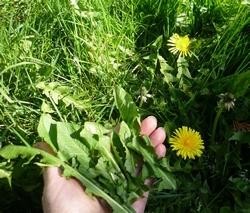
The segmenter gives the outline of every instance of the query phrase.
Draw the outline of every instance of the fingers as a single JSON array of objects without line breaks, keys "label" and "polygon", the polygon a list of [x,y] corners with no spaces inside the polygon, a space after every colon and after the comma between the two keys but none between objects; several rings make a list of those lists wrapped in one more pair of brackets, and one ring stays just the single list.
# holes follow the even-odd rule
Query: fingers
[{"label": "fingers", "polygon": [[161,144],[159,144],[156,148],[155,146],[155,151],[158,157],[161,158],[165,156],[166,154],[166,149],[165,145]]},{"label": "fingers", "polygon": [[149,193],[148,192],[144,192],[142,197],[141,197],[135,201],[132,205],[132,206],[134,209],[136,213],[144,213],[144,212],[148,198]]},{"label": "fingers", "polygon": [[157,128],[157,119],[153,116],[149,116],[142,121],[141,126],[141,133],[142,135],[146,135],[150,137],[152,145],[154,146],[156,155],[160,158],[165,156],[166,152],[166,148],[163,144],[166,138],[166,133],[164,129],[164,128],[161,127]]},{"label": "fingers", "polygon": [[149,116],[143,120],[141,124],[141,135],[147,135],[147,136],[151,135],[154,130],[156,129],[157,125],[157,119],[153,116]]},{"label": "fingers", "polygon": [[151,133],[150,137],[152,145],[155,147],[156,147],[160,144],[161,144],[165,141],[166,137],[166,134],[164,128],[160,127],[158,128]]},{"label": "fingers", "polygon": [[[160,158],[165,156],[166,152],[166,148],[163,144],[166,138],[166,134],[164,128],[161,127],[157,128],[157,119],[153,116],[149,116],[142,121],[141,126],[141,135],[145,135],[149,136],[150,139],[153,147],[154,147],[156,155]],[[148,192],[145,192],[142,197],[138,199],[134,202],[132,206],[137,213],[143,213],[145,209],[147,201],[148,196]],[[145,181],[145,185],[152,185],[153,183],[153,179],[148,179]],[[139,175],[142,163],[143,162],[139,162],[138,165],[136,174]]]}]

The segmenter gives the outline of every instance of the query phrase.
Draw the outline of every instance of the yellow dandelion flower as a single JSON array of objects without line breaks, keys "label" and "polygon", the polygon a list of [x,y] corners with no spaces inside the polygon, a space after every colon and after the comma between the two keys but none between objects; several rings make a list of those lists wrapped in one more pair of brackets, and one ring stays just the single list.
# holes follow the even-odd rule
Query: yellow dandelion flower
[{"label": "yellow dandelion flower", "polygon": [[180,128],[179,128],[174,132],[174,136],[170,138],[169,142],[172,148],[177,151],[177,156],[179,156],[179,154],[182,158],[187,159],[185,158],[193,159],[196,157],[194,156],[200,157],[202,153],[204,148],[204,144],[202,139],[200,133],[188,127],[184,126]]},{"label": "yellow dandelion flower", "polygon": [[166,44],[170,47],[169,50],[171,52],[174,54],[180,54],[180,56],[184,56],[191,55],[190,46],[191,41],[188,36],[189,35],[181,36],[177,35],[176,33],[172,35],[168,41],[168,44]]}]

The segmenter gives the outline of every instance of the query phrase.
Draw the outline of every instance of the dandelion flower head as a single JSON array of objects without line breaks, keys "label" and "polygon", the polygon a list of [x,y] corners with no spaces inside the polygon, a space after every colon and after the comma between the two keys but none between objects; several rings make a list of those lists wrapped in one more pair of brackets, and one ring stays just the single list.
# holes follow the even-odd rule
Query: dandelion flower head
[{"label": "dandelion flower head", "polygon": [[176,131],[175,129],[174,135],[170,138],[169,142],[173,150],[177,151],[177,156],[181,156],[184,159],[188,158],[191,159],[195,159],[196,155],[198,157],[200,157],[202,153],[204,148],[204,144],[202,139],[200,133],[188,127],[184,126],[180,128],[179,127]]},{"label": "dandelion flower head", "polygon": [[235,98],[233,94],[226,92],[228,93],[221,93],[219,96],[220,100],[219,101],[219,105],[222,106],[229,111],[234,108],[236,99]]},{"label": "dandelion flower head", "polygon": [[168,44],[166,44],[170,47],[169,50],[171,52],[174,54],[180,54],[180,56],[184,56],[191,55],[190,47],[191,41],[188,36],[189,35],[181,36],[177,35],[176,33],[172,35],[168,41]]}]

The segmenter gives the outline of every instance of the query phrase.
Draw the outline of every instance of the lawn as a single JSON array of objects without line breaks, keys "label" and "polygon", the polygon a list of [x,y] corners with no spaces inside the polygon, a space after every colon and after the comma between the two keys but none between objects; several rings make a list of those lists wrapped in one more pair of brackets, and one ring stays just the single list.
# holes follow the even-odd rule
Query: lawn
[{"label": "lawn", "polygon": [[[151,189],[150,197],[146,212],[214,212],[225,213],[236,212],[243,213],[250,212],[250,113],[250,2],[246,0],[91,0],[35,0],[0,0],[0,150],[8,145],[19,145],[30,147],[43,139],[37,129],[41,115],[50,114],[53,119],[68,124],[75,123],[82,127],[86,121],[95,122],[108,128],[112,128],[126,118],[117,105],[117,98],[114,94],[114,88],[118,86],[131,95],[133,102],[137,105],[140,119],[153,114],[169,135],[166,141],[167,153],[165,160],[169,163],[170,170],[176,182],[176,189]],[[41,168],[34,164],[35,158],[25,161],[21,158],[10,160],[0,157],[0,213],[41,212],[41,196],[43,184]],[[170,146],[169,139],[176,129],[183,126],[191,127],[200,134],[205,147],[201,156],[194,159],[184,159]],[[187,52],[171,51],[171,39],[174,35],[186,40]]]}]

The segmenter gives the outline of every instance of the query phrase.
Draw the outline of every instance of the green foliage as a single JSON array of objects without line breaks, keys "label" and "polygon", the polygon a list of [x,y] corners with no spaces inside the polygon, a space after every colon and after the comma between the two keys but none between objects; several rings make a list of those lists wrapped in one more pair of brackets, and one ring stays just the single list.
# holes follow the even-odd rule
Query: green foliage
[{"label": "green foliage", "polygon": [[[49,144],[58,157],[53,156],[35,148],[9,145],[0,150],[0,156],[8,160],[12,160],[19,157],[26,158],[28,164],[33,158],[38,158],[37,164],[41,166],[55,166],[63,168],[63,174],[67,177],[75,177],[85,186],[87,192],[99,197],[105,199],[112,208],[114,212],[133,212],[131,206],[137,197],[142,196],[145,180],[151,177],[156,177],[157,184],[154,186],[160,190],[167,189],[175,189],[176,185],[175,180],[161,160],[157,159],[150,141],[147,137],[142,138],[139,134],[138,125],[136,130],[133,129],[133,121],[139,118],[137,113],[136,106],[132,100],[131,96],[126,93],[122,88],[116,87],[114,91],[116,104],[124,120],[120,127],[120,132],[107,135],[109,131],[99,124],[93,123],[86,123],[83,128],[73,123],[59,122],[54,121],[49,114],[42,114],[38,127],[39,136]],[[136,159],[141,159],[144,158],[144,163],[142,166],[142,171],[147,170],[147,175],[135,176]],[[119,158],[118,150],[126,150],[125,161],[122,162]],[[10,182],[10,173],[0,170],[1,177],[6,177]],[[116,138],[111,135],[116,134]],[[117,140],[121,142],[116,144]],[[133,165],[129,165],[132,161]]]},{"label": "green foliage", "polygon": [[6,163],[2,163],[0,166],[3,168],[0,168],[0,178],[6,178],[8,181],[9,185],[11,185],[11,172],[7,170],[6,169]]},{"label": "green foliage", "polygon": [[138,118],[138,115],[137,108],[133,102],[132,97],[129,95],[122,89],[118,87],[116,87],[114,91],[114,95],[116,104],[121,114],[121,116],[126,123],[127,123],[129,127],[132,127],[134,122],[134,120]]},{"label": "green foliage", "polygon": [[[77,132],[86,136],[93,144],[97,141],[85,133],[93,130],[98,135],[108,136],[110,130],[120,119],[122,128],[119,134],[113,132],[110,136],[114,142],[111,147],[114,157],[113,161],[124,171],[134,174],[137,152],[142,152],[132,141],[128,147],[123,146],[131,135],[138,133],[139,116],[136,120],[133,116],[155,115],[170,135],[174,129],[183,125],[189,126],[200,132],[205,142],[206,149],[204,155],[198,160],[187,162],[176,157],[167,144],[167,162],[162,164],[176,176],[177,190],[173,191],[168,189],[151,193],[147,212],[249,212],[249,129],[249,111],[250,105],[249,76],[250,64],[249,45],[250,37],[249,30],[250,22],[249,1],[217,0],[204,1],[198,0],[108,0],[50,1],[46,0],[38,1],[22,0],[18,1],[2,0],[0,4],[0,148],[10,145],[26,145],[27,149],[40,139],[37,133],[38,120],[43,113],[50,113],[51,117],[43,115],[44,124],[39,125],[39,134],[46,136],[46,131],[68,130],[59,137],[65,136],[76,143],[76,147],[84,148],[75,142],[75,138],[68,135],[71,131],[76,132],[83,126],[83,131]],[[33,164],[38,158],[30,159],[30,164],[26,165],[27,159],[17,158],[10,163],[0,158],[0,183],[0,212],[41,212],[40,202],[42,186],[41,171]],[[192,40],[191,50],[192,56],[182,60],[168,51],[166,42],[173,33],[188,35]],[[229,92],[235,97],[233,109],[229,111],[224,108],[220,96]],[[115,101],[119,104],[118,109],[133,100],[138,107],[131,107],[128,113],[121,113],[121,118],[115,107]],[[71,155],[59,152],[60,160],[66,160],[78,167],[78,159]],[[120,85],[131,94],[132,98],[127,98],[123,90],[119,90],[119,97],[115,100],[113,89],[115,85]],[[54,151],[68,148],[54,140],[50,141],[50,135],[45,140],[53,146]],[[91,166],[101,169],[107,163],[101,160],[98,166],[96,158]],[[143,171],[146,175],[152,171],[153,166],[146,165]],[[150,151],[146,138],[143,150]],[[146,155],[148,164],[152,159],[153,155]],[[11,189],[7,181],[11,181]]]},{"label": "green foliage", "polygon": [[213,82],[210,86],[211,90],[214,90],[216,94],[217,93],[223,91],[227,91],[232,93],[233,94],[238,98],[244,96],[247,92],[249,88],[250,82],[250,70],[248,70],[242,73],[238,73],[231,75],[225,77]]}]

